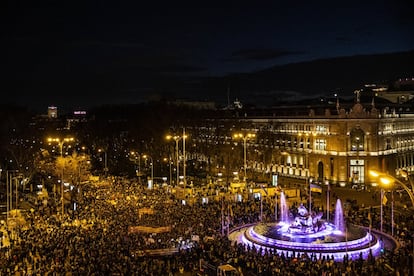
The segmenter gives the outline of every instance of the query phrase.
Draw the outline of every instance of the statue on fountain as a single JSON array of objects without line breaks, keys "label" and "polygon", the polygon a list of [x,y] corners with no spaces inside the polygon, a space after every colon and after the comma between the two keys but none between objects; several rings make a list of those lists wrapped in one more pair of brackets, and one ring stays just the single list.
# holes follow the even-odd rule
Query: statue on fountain
[{"label": "statue on fountain", "polygon": [[298,208],[298,213],[294,220],[294,221],[289,227],[289,232],[294,233],[300,233],[304,234],[315,233],[317,232],[325,229],[325,225],[324,224],[321,220],[321,218],[323,214],[324,213],[320,212],[316,214],[308,211],[305,206],[302,203]]}]

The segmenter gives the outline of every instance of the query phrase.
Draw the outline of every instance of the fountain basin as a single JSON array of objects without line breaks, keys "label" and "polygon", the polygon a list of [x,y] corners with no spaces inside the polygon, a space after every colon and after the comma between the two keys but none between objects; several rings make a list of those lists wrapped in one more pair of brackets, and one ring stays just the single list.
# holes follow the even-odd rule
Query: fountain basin
[{"label": "fountain basin", "polygon": [[[259,249],[269,249],[276,254],[284,254],[288,256],[305,254],[315,256],[318,258],[329,258],[338,261],[342,261],[346,258],[355,260],[361,258],[366,259],[370,257],[374,257],[379,256],[384,249],[392,250],[398,247],[398,243],[386,234],[376,231],[372,231],[364,227],[351,224],[345,224],[340,200],[338,199],[335,212],[335,219],[334,223],[327,222],[321,219],[321,213],[317,214],[310,212],[302,205],[298,208],[297,216],[294,217],[293,222],[288,220],[288,214],[281,214],[282,221],[274,223],[259,223],[239,228],[230,233],[229,238],[234,241]],[[281,203],[286,204],[282,193]],[[281,210],[288,210],[283,204]]]},{"label": "fountain basin", "polygon": [[[276,238],[264,235],[256,231],[259,225],[248,227],[245,231],[244,236],[246,240],[252,243],[274,249],[301,252],[333,253],[340,251],[351,251],[369,249],[380,249],[379,239],[367,232],[355,239],[351,240],[347,240],[345,236],[341,233],[336,233],[333,227],[329,225],[326,230],[316,233],[313,235],[300,235],[289,233],[285,233]],[[274,228],[275,224],[268,224],[269,227]]]}]

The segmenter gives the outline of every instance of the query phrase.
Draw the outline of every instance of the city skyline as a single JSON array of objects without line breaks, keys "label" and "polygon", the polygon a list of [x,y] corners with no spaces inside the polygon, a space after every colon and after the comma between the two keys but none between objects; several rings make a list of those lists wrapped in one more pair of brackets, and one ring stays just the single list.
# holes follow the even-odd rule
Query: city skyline
[{"label": "city skyline", "polygon": [[16,3],[10,3],[2,20],[5,31],[2,42],[6,55],[1,71],[3,88],[7,94],[7,101],[45,108],[47,105],[88,107],[95,104],[141,102],[155,95],[164,94],[180,97],[189,83],[197,83],[200,79],[222,77],[231,74],[250,73],[276,66],[322,59],[409,51],[414,49],[414,40],[411,34],[414,24],[412,16],[413,6],[409,1],[381,1],[374,4],[351,1],[342,4],[321,2],[315,3],[299,2],[294,5],[278,1],[267,1],[259,4],[226,2],[217,4],[213,1],[205,6],[192,2],[168,3],[129,3],[107,4],[91,2],[78,6],[74,3],[32,3],[21,6]]}]

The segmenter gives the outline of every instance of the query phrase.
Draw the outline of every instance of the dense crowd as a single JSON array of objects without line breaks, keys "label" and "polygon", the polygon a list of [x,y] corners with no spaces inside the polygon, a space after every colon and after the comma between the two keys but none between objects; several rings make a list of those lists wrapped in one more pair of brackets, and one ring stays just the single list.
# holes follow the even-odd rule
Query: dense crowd
[{"label": "dense crowd", "polygon": [[[122,179],[117,179],[110,185],[103,186],[85,185],[79,188],[79,192],[74,195],[72,205],[76,201],[76,208],[67,208],[63,217],[58,209],[59,201],[52,194],[47,202],[35,201],[33,211],[28,213],[24,227],[8,230],[10,244],[1,248],[0,255],[0,275],[180,275],[186,273],[190,275],[210,275],[218,265],[225,263],[233,265],[242,275],[413,275],[413,240],[414,226],[409,223],[414,217],[409,213],[395,213],[396,228],[395,234],[401,246],[393,252],[385,251],[381,256],[365,259],[353,260],[345,258],[341,263],[330,258],[320,258],[314,255],[285,255],[274,252],[231,242],[227,237],[223,227],[227,225],[231,229],[241,225],[258,221],[262,214],[265,220],[272,220],[274,209],[270,202],[253,200],[238,202],[221,199],[202,203],[200,199],[190,203],[177,199],[171,191],[162,188],[148,189],[133,181]],[[373,227],[378,228],[379,216],[378,208],[361,208],[357,206],[348,211],[347,222],[366,226],[371,223]],[[154,231],[130,231],[135,226],[148,227]],[[391,231],[390,224],[386,223],[383,231]],[[151,212],[140,212],[140,210],[151,210]],[[156,231],[168,227],[166,231]],[[371,221],[366,219],[372,215]]]}]

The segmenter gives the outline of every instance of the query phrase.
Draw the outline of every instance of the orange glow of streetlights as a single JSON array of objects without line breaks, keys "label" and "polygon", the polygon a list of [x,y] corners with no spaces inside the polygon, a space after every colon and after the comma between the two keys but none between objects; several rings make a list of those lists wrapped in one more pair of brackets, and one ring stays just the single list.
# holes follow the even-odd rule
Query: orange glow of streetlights
[{"label": "orange glow of streetlights", "polygon": [[244,181],[248,180],[247,179],[247,159],[246,157],[247,153],[246,144],[247,140],[252,139],[254,139],[256,136],[256,134],[252,133],[243,134],[241,133],[237,133],[233,135],[234,140],[235,139],[242,139],[244,143]]},{"label": "orange glow of streetlights", "polygon": [[[74,138],[72,137],[67,137],[62,139],[58,138],[51,138],[51,137],[47,139],[49,143],[55,142],[58,143],[60,150],[60,155],[63,159],[63,144],[66,142],[70,142],[74,141]],[[64,173],[64,166],[62,166],[61,185],[61,200],[62,216],[63,218],[64,212],[64,179],[63,181]]]},{"label": "orange glow of streetlights", "polygon": [[153,166],[154,166],[153,162],[153,158],[151,156],[147,155],[146,155],[141,156],[145,159],[150,159],[151,165],[150,163],[151,167],[151,186],[153,185],[153,181],[154,177],[153,172]]},{"label": "orange glow of streetlights", "polygon": [[176,150],[176,185],[180,184],[179,183],[179,142],[182,138],[183,140],[183,158],[184,156],[183,164],[183,168],[184,184],[186,184],[186,161],[185,144],[185,140],[188,138],[186,134],[185,135],[185,130],[183,130],[183,134],[182,136],[176,135],[167,135],[166,138],[168,140],[174,140],[176,145],[175,144]]}]

